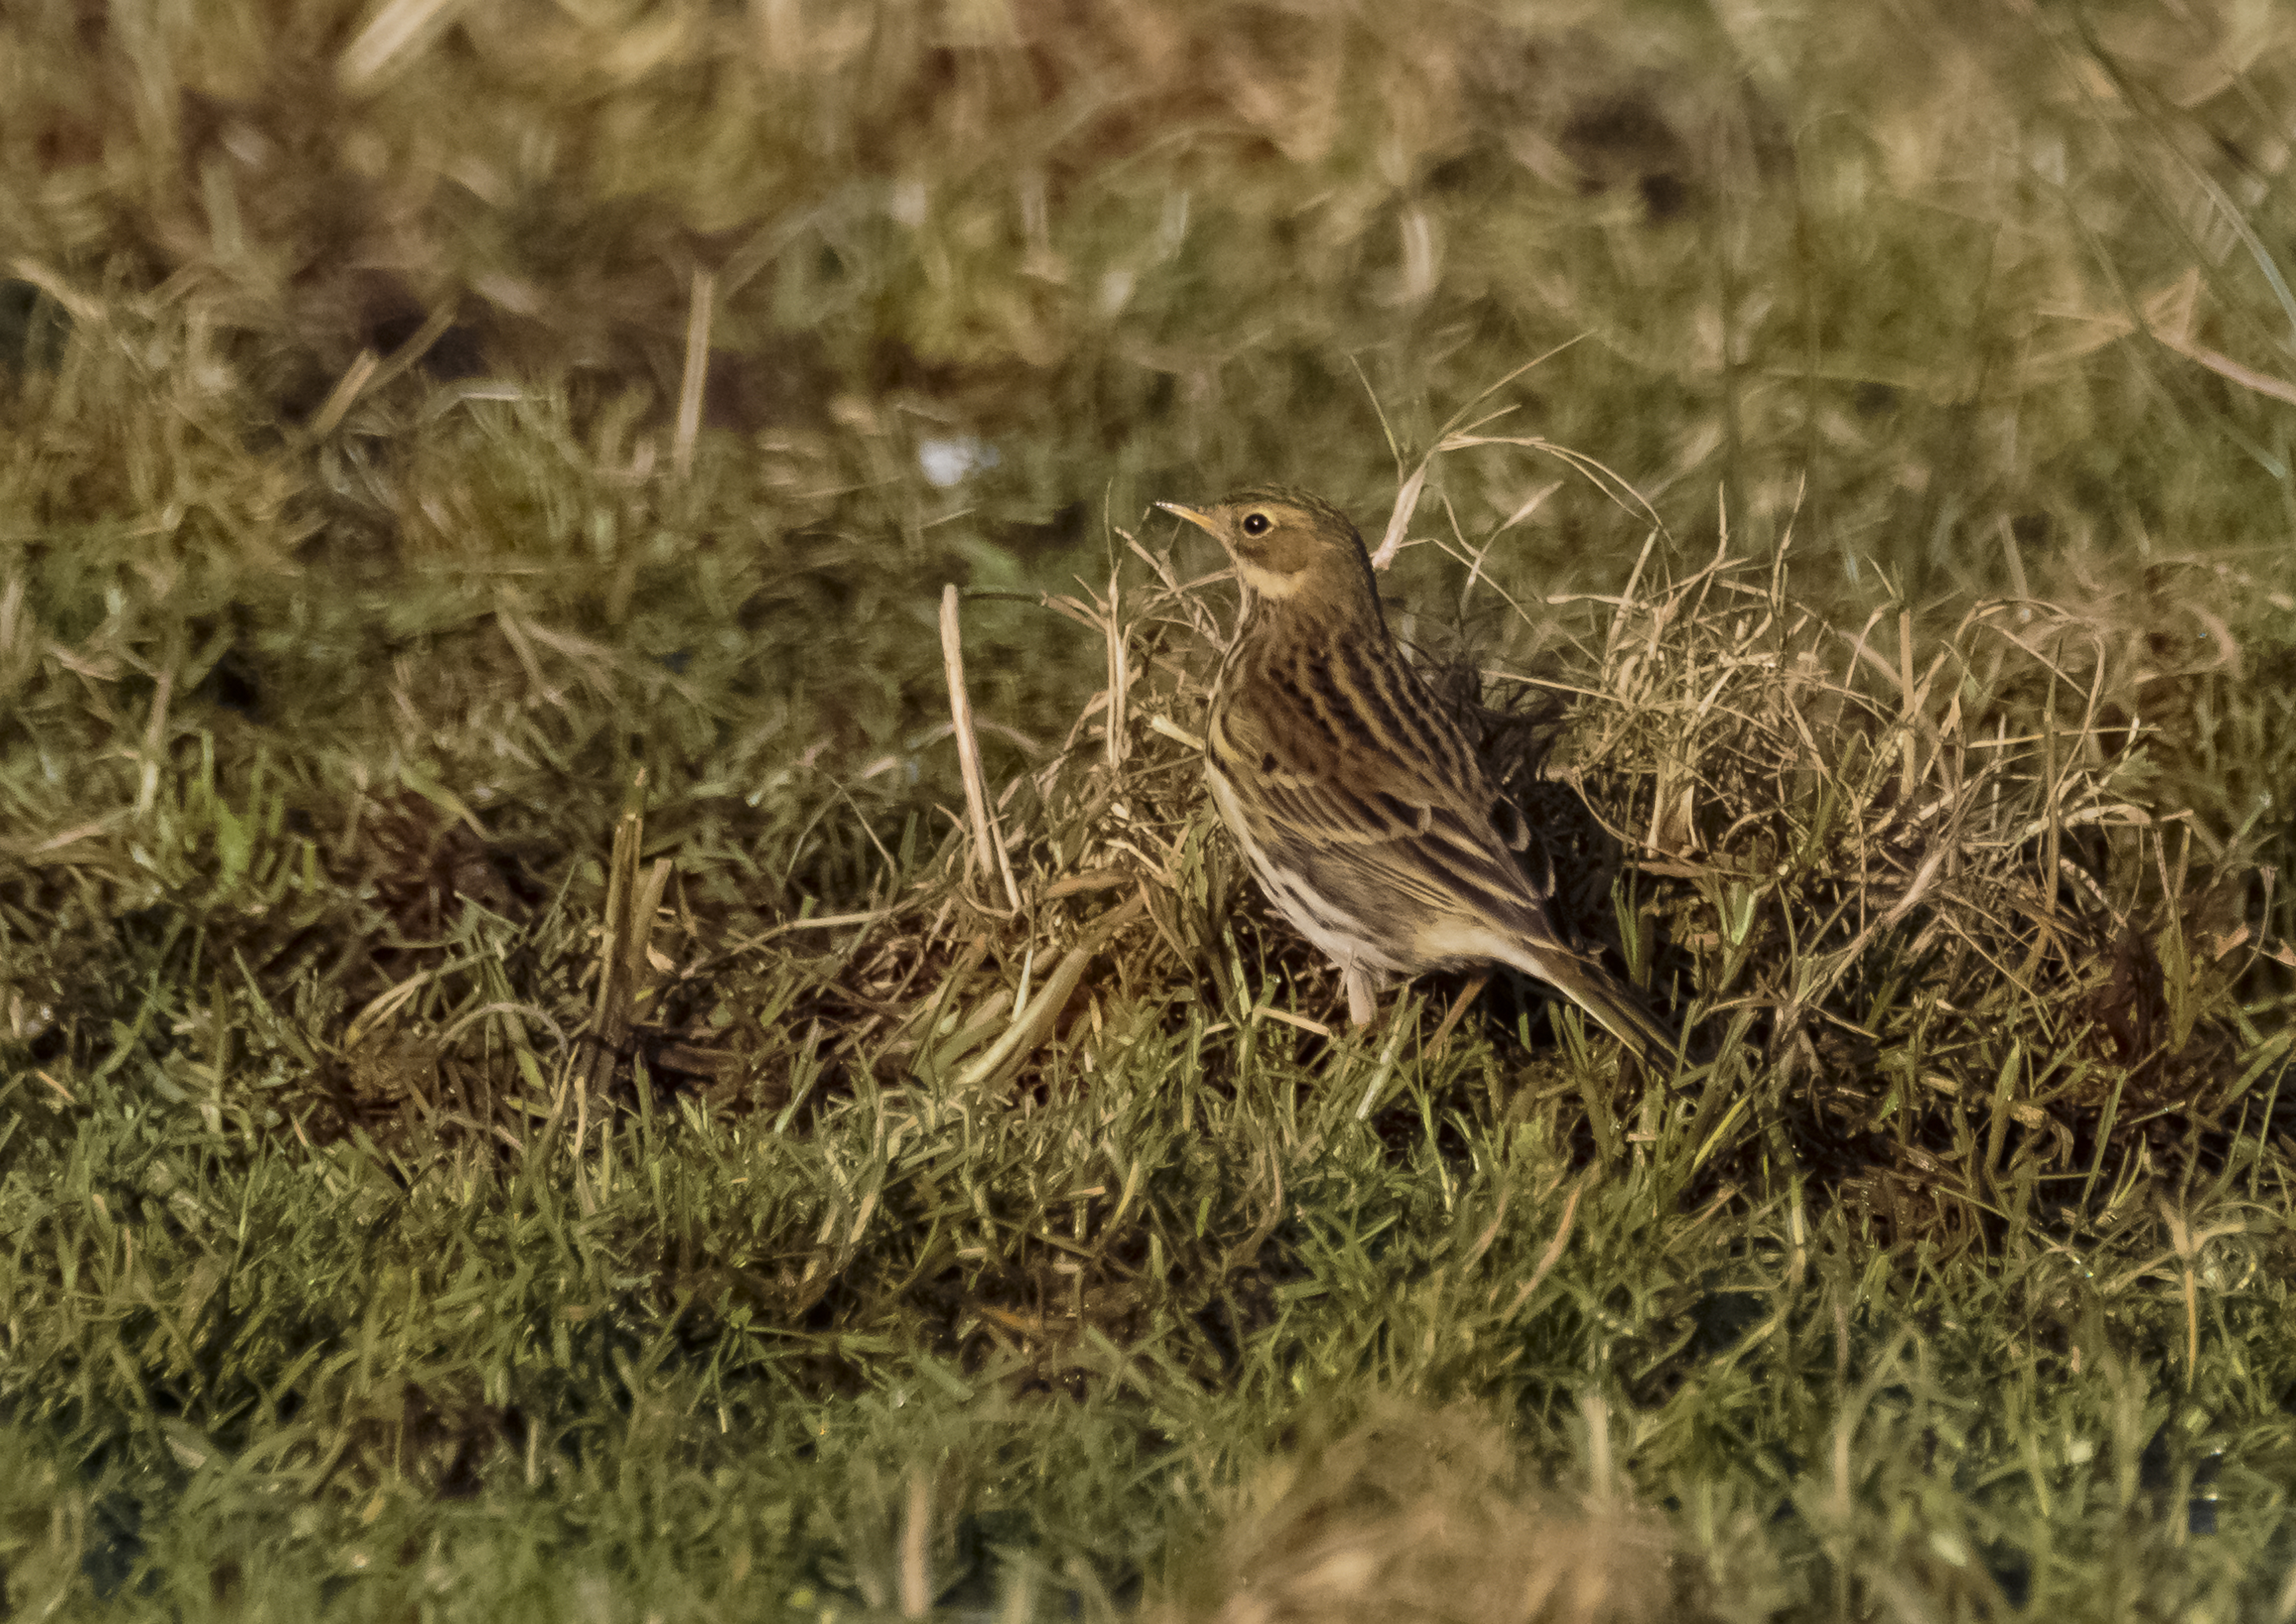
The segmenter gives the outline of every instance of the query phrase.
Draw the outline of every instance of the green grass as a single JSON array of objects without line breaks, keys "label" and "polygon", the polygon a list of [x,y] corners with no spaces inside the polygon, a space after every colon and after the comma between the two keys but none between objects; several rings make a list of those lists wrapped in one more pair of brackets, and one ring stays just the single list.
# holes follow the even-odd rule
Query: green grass
[{"label": "green grass", "polygon": [[[0,24],[0,1609],[10,1616],[697,1619],[883,1615],[1647,1619],[2296,1618],[2296,1390],[2288,786],[2296,761],[2284,137],[2296,37],[2270,9],[2103,7],[1298,12],[1252,7],[21,7]],[[1562,692],[1563,711],[1478,719],[1547,835],[1577,928],[1613,946],[1692,1033],[1674,1075],[1635,1076],[1521,988],[1495,987],[1439,1053],[1439,978],[1371,1034],[1330,1036],[1331,979],[1258,907],[1200,795],[1189,733],[1228,590],[1144,504],[1281,478],[1348,503],[1375,541],[1402,481],[1429,472],[1388,595],[1463,705]],[[1024,908],[976,861],[936,627],[952,580],[981,758]],[[980,454],[954,486],[925,477],[930,441]],[[1109,760],[1111,641],[1128,678]]]}]

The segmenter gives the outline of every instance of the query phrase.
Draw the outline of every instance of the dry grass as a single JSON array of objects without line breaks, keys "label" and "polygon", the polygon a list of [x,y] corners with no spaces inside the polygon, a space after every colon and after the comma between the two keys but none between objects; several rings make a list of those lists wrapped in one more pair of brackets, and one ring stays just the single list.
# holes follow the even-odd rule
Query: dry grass
[{"label": "dry grass", "polygon": [[1223,1624],[1277,1624],[1290,1620],[1482,1620],[1491,1624],[1627,1624],[1699,1615],[1687,1595],[1678,1599],[1663,1534],[1652,1521],[1616,1503],[1614,1485],[1596,1483],[1585,1507],[1571,1507],[1538,1483],[1536,1474],[1513,1457],[1494,1416],[1472,1411],[1435,1411],[1389,1399],[1346,1432],[1316,1439],[1266,1466],[1226,1510],[1216,1555],[1180,1581],[1194,1609],[1175,1598],[1161,1617],[1217,1619]]},{"label": "dry grass", "polygon": [[[1492,1618],[2290,1617],[2290,939],[2296,716],[2284,197],[2296,37],[2277,9],[2217,4],[1654,10],[1204,6],[241,4],[176,10],[30,2],[0,21],[0,1600],[28,1615],[685,1617],[1404,1612]],[[1547,843],[1570,914],[1690,1035],[1673,1075],[1622,1073],[1605,1043],[1500,981],[1445,1035],[1438,980],[1370,1037],[1339,1030],[1329,971],[1266,916],[1202,804],[1193,736],[1229,601],[1207,557],[1128,515],[1268,478],[1314,486],[1368,521],[1402,627]]]}]

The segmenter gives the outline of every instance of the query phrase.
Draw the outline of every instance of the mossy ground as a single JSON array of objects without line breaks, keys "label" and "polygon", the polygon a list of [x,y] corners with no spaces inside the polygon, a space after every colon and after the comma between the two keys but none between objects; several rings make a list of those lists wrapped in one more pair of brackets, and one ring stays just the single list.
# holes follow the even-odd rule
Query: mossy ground
[{"label": "mossy ground", "polygon": [[[2296,1618],[2296,1366],[2289,786],[2296,759],[2289,169],[2296,24],[2239,4],[1389,7],[293,3],[102,7],[33,2],[0,18],[0,1601],[11,1616],[681,1619],[829,1615],[1823,1619]],[[1645,1077],[1502,982],[1439,1045],[1439,979],[1366,1035],[1335,1032],[1330,977],[1262,915],[1201,800],[1190,742],[1227,589],[1144,504],[1273,479],[1314,486],[1380,534],[1409,489],[1390,598],[1543,830],[1572,913],[1685,1028],[1681,1063]],[[957,631],[973,720],[952,723],[943,627]]]}]

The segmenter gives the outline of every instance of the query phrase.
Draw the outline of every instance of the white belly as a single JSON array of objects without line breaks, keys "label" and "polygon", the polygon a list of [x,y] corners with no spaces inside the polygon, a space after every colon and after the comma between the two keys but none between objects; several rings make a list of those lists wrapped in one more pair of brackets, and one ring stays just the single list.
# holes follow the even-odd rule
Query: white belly
[{"label": "white belly", "polygon": [[1274,864],[1250,833],[1231,783],[1207,759],[1205,772],[1216,807],[1243,854],[1262,890],[1287,923],[1344,971],[1361,974],[1377,984],[1389,973],[1410,972],[1411,964],[1391,950],[1400,943],[1383,945],[1362,932],[1357,922],[1327,909],[1297,877]]}]

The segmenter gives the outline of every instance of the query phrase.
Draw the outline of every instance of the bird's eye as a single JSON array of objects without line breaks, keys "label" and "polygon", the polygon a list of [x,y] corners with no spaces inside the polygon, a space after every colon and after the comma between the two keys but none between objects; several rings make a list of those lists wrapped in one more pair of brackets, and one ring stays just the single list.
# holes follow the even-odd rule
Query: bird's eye
[{"label": "bird's eye", "polygon": [[1256,512],[1247,515],[1242,521],[1241,528],[1246,535],[1255,537],[1264,534],[1271,528],[1271,521],[1265,513]]}]

